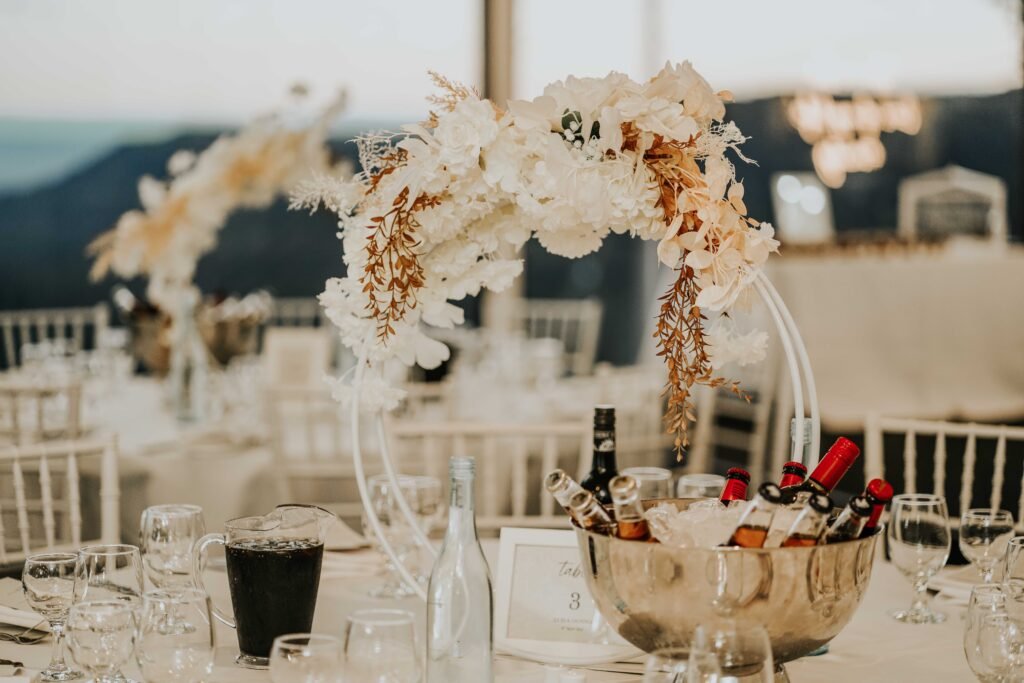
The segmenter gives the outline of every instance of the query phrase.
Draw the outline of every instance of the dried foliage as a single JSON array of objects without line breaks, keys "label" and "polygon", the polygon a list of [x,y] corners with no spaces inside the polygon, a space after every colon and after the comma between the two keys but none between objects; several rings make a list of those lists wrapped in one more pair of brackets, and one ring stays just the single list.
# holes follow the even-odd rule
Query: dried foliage
[{"label": "dried foliage", "polygon": [[[428,102],[439,107],[446,112],[453,111],[457,104],[464,99],[471,97],[479,98],[480,95],[476,88],[452,80],[430,69],[428,73],[433,83],[439,89],[440,94],[427,96]],[[439,115],[431,110],[429,120],[425,123],[429,127],[436,127]]]}]

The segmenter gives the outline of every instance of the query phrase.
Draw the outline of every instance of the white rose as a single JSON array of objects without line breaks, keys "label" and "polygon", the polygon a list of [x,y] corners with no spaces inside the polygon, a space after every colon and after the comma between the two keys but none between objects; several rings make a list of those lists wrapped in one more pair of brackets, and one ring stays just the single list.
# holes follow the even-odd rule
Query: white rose
[{"label": "white rose", "polygon": [[498,133],[498,126],[493,108],[488,102],[471,98],[460,101],[452,111],[441,116],[433,135],[435,141],[440,145],[439,156],[441,162],[451,170],[456,172],[478,164],[481,149],[494,141]]}]

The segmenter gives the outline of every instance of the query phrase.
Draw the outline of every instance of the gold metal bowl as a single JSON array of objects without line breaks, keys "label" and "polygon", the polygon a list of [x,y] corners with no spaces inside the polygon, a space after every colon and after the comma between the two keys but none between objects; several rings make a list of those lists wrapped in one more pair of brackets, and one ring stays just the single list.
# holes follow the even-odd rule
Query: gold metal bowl
[{"label": "gold metal bowl", "polygon": [[[777,666],[806,655],[832,640],[848,624],[868,588],[879,531],[867,538],[816,547],[756,549],[732,548],[676,548],[654,543],[628,541],[575,528],[582,557],[581,567],[598,610],[620,636],[647,653],[662,648],[687,648],[697,625],[725,617],[762,624],[768,632]],[[679,499],[670,501],[683,509],[692,501]]]}]

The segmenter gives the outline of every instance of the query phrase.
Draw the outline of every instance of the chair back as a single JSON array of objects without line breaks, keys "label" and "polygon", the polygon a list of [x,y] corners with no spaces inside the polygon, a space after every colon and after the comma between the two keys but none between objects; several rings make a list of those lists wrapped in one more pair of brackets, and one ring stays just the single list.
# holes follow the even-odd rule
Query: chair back
[{"label": "chair back", "polygon": [[95,347],[100,336],[109,326],[109,310],[106,304],[101,303],[89,307],[0,311],[0,368],[18,367],[22,363],[21,349],[24,345],[49,340],[60,340],[68,343],[72,352],[83,351],[88,343]]},{"label": "chair back", "polygon": [[387,432],[401,471],[406,474],[422,474],[437,477],[447,486],[447,462],[451,455],[473,455],[477,462],[476,517],[478,529],[495,530],[504,526],[567,527],[568,519],[543,486],[543,477],[557,466],[574,473],[590,452],[590,428],[583,422],[530,423],[426,422],[422,423],[393,421],[388,426]]},{"label": "chair back", "polygon": [[79,382],[53,383],[36,383],[19,379],[0,380],[0,445],[21,445],[49,440],[77,438],[81,432],[81,410],[82,388]]},{"label": "chair back", "polygon": [[[0,450],[0,564],[7,565],[24,560],[28,555],[42,551],[74,550],[91,542],[119,543],[120,525],[120,499],[116,440],[112,438],[47,442]],[[82,480],[94,472],[98,474],[99,528],[83,535],[83,524],[86,516],[83,512],[83,499],[92,500],[91,492],[83,491]]]},{"label": "chair back", "polygon": [[567,370],[573,375],[586,375],[591,373],[595,360],[603,312],[603,304],[597,299],[529,299],[521,302],[516,311],[517,321],[515,329],[523,329],[529,338],[555,338],[563,343]]},{"label": "chair back", "polygon": [[[1003,497],[1006,480],[1008,444],[1024,443],[1024,427],[893,418],[869,414],[865,424],[865,442],[864,457],[865,479],[888,476],[885,442],[888,435],[902,441],[901,465],[903,481],[901,491],[909,493],[932,492],[948,496],[951,518],[976,505],[995,508],[1005,507]],[[991,471],[988,500],[977,500],[974,495],[977,473]],[[1024,529],[1024,487],[1014,504],[1018,529]],[[930,446],[930,472],[921,470],[920,465]],[[950,471],[958,455],[961,461],[958,470]],[[920,482],[930,476],[931,484],[922,487]]]},{"label": "chair back", "polygon": [[278,327],[317,327],[326,326],[326,320],[323,309],[316,297],[274,297],[274,311],[267,325]]}]

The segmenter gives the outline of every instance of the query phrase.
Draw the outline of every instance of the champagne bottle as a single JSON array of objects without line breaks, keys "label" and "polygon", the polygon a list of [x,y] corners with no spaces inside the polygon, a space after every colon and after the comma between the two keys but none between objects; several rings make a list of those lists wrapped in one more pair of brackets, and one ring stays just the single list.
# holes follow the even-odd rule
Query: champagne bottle
[{"label": "champagne bottle", "polygon": [[873,510],[872,504],[865,495],[861,494],[853,498],[847,506],[825,532],[823,539],[825,543],[831,543],[858,538],[861,534]]},{"label": "champagne bottle", "polygon": [[594,410],[593,442],[594,446],[591,470],[580,483],[583,488],[593,493],[598,502],[604,505],[611,505],[612,501],[608,488],[611,479],[618,475],[616,463],[615,426],[615,407],[608,405],[597,405]]},{"label": "champagne bottle", "polygon": [[764,546],[774,514],[782,500],[781,490],[775,483],[765,482],[758,489],[756,496],[747,505],[741,516],[737,525],[730,538],[724,545],[751,548],[760,548]]},{"label": "champagne bottle", "polygon": [[861,537],[866,537],[875,533],[877,527],[886,505],[890,502],[894,494],[893,487],[885,480],[876,478],[869,482],[864,493],[873,506],[871,514],[861,534]]},{"label": "champagne bottle", "polygon": [[784,502],[788,504],[794,502],[804,506],[812,493],[830,494],[835,487],[859,456],[860,450],[853,442],[841,436],[826,453],[810,475],[798,486],[791,486],[783,489]]},{"label": "champagne bottle", "polygon": [[728,506],[735,501],[746,501],[748,488],[751,477],[748,471],[738,467],[728,469],[726,476],[726,480],[719,501]]},{"label": "champagne bottle", "polygon": [[450,482],[450,505],[447,531],[429,580],[427,612],[427,683],[484,683],[493,681],[493,596],[489,568],[477,535],[474,508],[474,491],[475,461],[468,457],[452,457],[449,464]]},{"label": "champagne bottle", "polygon": [[615,511],[615,520],[618,538],[644,541],[650,539],[650,532],[641,501],[639,485],[634,477],[626,475],[619,475],[610,482],[610,489]]},{"label": "champagne bottle", "polygon": [[822,494],[812,494],[807,503],[788,530],[782,543],[782,547],[798,547],[817,545],[826,525],[832,508],[832,502],[829,496]]}]

